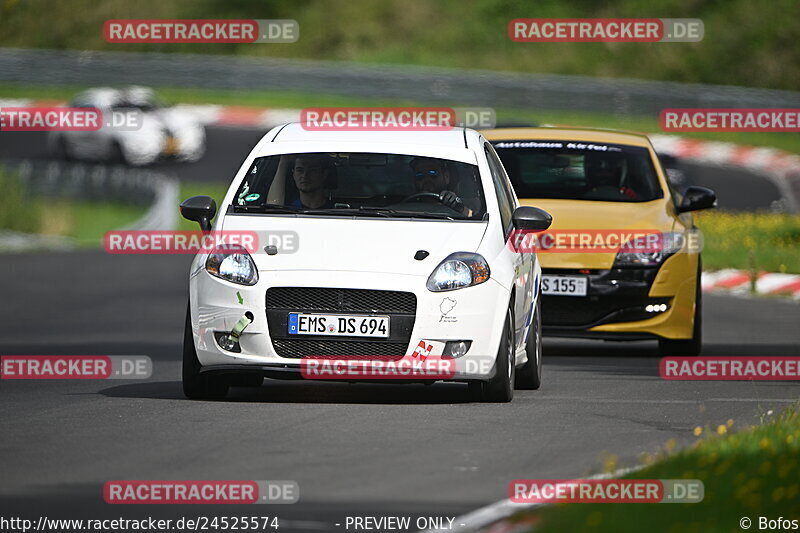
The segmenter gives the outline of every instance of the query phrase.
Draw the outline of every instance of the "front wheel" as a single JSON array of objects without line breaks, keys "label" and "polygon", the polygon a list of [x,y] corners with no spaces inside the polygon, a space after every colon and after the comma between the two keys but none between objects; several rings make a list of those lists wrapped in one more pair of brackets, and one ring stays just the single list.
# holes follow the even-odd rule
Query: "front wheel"
[{"label": "front wheel", "polygon": [[71,153],[68,142],[63,135],[58,137],[54,144],[54,157],[59,160],[70,161],[74,159]]},{"label": "front wheel", "polygon": [[182,380],[184,395],[190,399],[223,399],[227,394],[229,386],[224,378],[201,373],[200,371],[202,367],[198,359],[192,333],[189,310],[187,306],[183,348]]},{"label": "front wheel", "polygon": [[702,347],[702,285],[701,281],[702,267],[699,262],[698,267],[693,323],[693,334],[691,339],[683,340],[663,339],[659,339],[659,355],[664,356],[697,356],[701,353]]},{"label": "front wheel", "polygon": [[123,149],[121,145],[118,141],[114,141],[111,145],[109,152],[108,159],[110,163],[117,164],[128,165],[129,163],[126,157]]},{"label": "front wheel", "polygon": [[513,314],[510,307],[504,323],[504,327],[496,359],[496,368],[494,377],[487,382],[478,382],[470,383],[470,394],[473,399],[489,402],[504,403],[509,402],[513,399],[515,372],[515,349],[513,319]]},{"label": "front wheel", "polygon": [[521,367],[516,370],[516,374],[515,385],[517,389],[526,390],[537,390],[540,388],[542,379],[542,338],[541,315],[541,295],[539,295],[535,308],[526,345],[527,362]]}]

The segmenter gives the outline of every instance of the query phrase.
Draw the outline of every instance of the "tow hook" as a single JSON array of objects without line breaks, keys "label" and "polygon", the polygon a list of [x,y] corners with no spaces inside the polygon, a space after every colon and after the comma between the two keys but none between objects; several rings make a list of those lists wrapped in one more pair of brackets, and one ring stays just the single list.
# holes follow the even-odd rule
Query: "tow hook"
[{"label": "tow hook", "polygon": [[218,343],[220,347],[228,351],[240,352],[239,340],[242,333],[254,320],[253,312],[247,311],[236,323],[229,334],[223,334],[218,337]]}]

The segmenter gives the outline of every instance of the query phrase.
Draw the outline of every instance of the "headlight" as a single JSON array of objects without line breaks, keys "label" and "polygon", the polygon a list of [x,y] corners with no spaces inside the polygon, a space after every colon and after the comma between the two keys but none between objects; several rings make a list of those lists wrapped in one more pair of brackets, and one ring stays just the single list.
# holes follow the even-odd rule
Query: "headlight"
[{"label": "headlight", "polygon": [[653,233],[630,241],[624,244],[617,254],[614,267],[634,266],[647,267],[657,266],[670,256],[681,250],[685,241],[683,234],[674,232],[666,232],[664,233]]},{"label": "headlight", "polygon": [[206,261],[206,270],[211,274],[222,279],[235,283],[245,285],[253,285],[257,283],[258,279],[258,274],[254,263],[249,253],[243,248],[239,246],[219,246],[209,255]]},{"label": "headlight", "polygon": [[483,257],[477,254],[464,252],[457,252],[448,256],[437,266],[429,277],[426,286],[428,290],[435,292],[449,291],[483,283],[490,278],[490,270],[488,264]]}]

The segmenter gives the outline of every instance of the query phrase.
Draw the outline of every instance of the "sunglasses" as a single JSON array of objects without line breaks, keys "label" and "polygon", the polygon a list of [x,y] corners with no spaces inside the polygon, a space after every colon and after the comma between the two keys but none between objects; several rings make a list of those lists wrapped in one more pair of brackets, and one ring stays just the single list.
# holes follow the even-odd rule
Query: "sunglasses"
[{"label": "sunglasses", "polygon": [[440,175],[440,171],[432,169],[424,172],[416,172],[415,175],[415,179],[420,180],[425,178],[426,177],[437,177]]}]

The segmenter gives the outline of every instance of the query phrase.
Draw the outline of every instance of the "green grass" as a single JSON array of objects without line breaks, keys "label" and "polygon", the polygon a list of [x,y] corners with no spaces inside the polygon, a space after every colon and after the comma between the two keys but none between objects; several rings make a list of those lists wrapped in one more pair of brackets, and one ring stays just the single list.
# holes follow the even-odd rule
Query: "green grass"
[{"label": "green grass", "polygon": [[800,215],[764,213],[730,213],[722,211],[710,211],[699,214],[696,219],[704,237],[703,261],[705,270],[714,270],[724,268],[774,272],[800,273]]},{"label": "green grass", "polygon": [[105,232],[123,227],[134,222],[144,215],[146,208],[122,204],[90,202],[76,202],[71,205],[73,225],[68,235],[74,238],[77,244],[84,246],[97,246],[101,244]]},{"label": "green grass", "polygon": [[[438,0],[434,2],[399,0],[270,0],[198,0],[190,2],[107,0],[98,5],[94,0],[54,2],[47,0],[6,0],[0,3],[0,19],[3,23],[0,46],[41,48],[188,53],[229,54],[306,59],[323,59],[553,73],[745,85],[795,90],[800,84],[800,25],[796,0],[703,2],[696,0],[620,0],[613,2],[543,0],[533,3],[523,0]],[[510,19],[529,17],[552,18],[692,17],[704,20],[705,39],[697,43],[515,43],[508,38],[507,26]],[[300,26],[300,40],[290,44],[114,44],[105,42],[101,29],[107,19],[150,19],[244,18],[263,19],[296,19]]]},{"label": "green grass", "polygon": [[[371,99],[322,94],[282,91],[248,91],[191,89],[166,87],[157,89],[159,96],[167,103],[203,104],[279,108],[300,108],[316,106],[412,106],[421,104],[412,100]],[[583,127],[606,128],[636,131],[646,133],[658,133],[660,128],[658,118],[620,114],[582,113],[563,111],[541,110],[534,108],[520,109],[496,108],[498,122],[508,121]],[[730,142],[747,145],[772,147],[800,154],[800,135],[787,133],[753,132],[684,132],[681,136],[700,139]],[[0,85],[0,98],[24,98],[62,101],[71,99],[75,94],[88,87],[82,86],[60,87],[30,86],[6,83]],[[451,106],[460,107],[460,102],[452,102]]]},{"label": "green grass", "polygon": [[40,208],[38,203],[32,200],[17,175],[0,166],[0,187],[3,197],[0,212],[0,230],[8,230],[26,233],[34,232],[38,229],[39,213]]},{"label": "green grass", "polygon": [[636,532],[703,533],[740,531],[739,522],[741,517],[749,517],[753,522],[752,530],[758,531],[758,517],[800,519],[800,414],[795,406],[776,416],[764,415],[764,423],[751,429],[729,434],[728,429],[732,421],[717,428],[706,429],[703,437],[692,446],[673,455],[662,451],[652,465],[625,478],[632,479],[699,479],[705,484],[705,497],[700,504],[562,504],[516,515],[515,520],[538,518],[536,533],[565,532]]},{"label": "green grass", "polygon": [[147,207],[117,203],[62,199],[58,198],[48,199],[39,197],[33,200],[37,207],[38,217],[29,232],[47,235],[68,237],[77,245],[83,247],[96,247],[101,245],[104,232],[121,228],[134,222],[144,215]]},{"label": "green grass", "polygon": [[145,213],[145,208],[124,204],[37,197],[25,189],[16,175],[0,167],[0,188],[3,192],[3,206],[0,210],[0,230],[7,230],[25,233],[36,233],[69,237],[80,246],[98,246],[102,241],[103,234],[107,231],[125,226],[139,219]]}]

